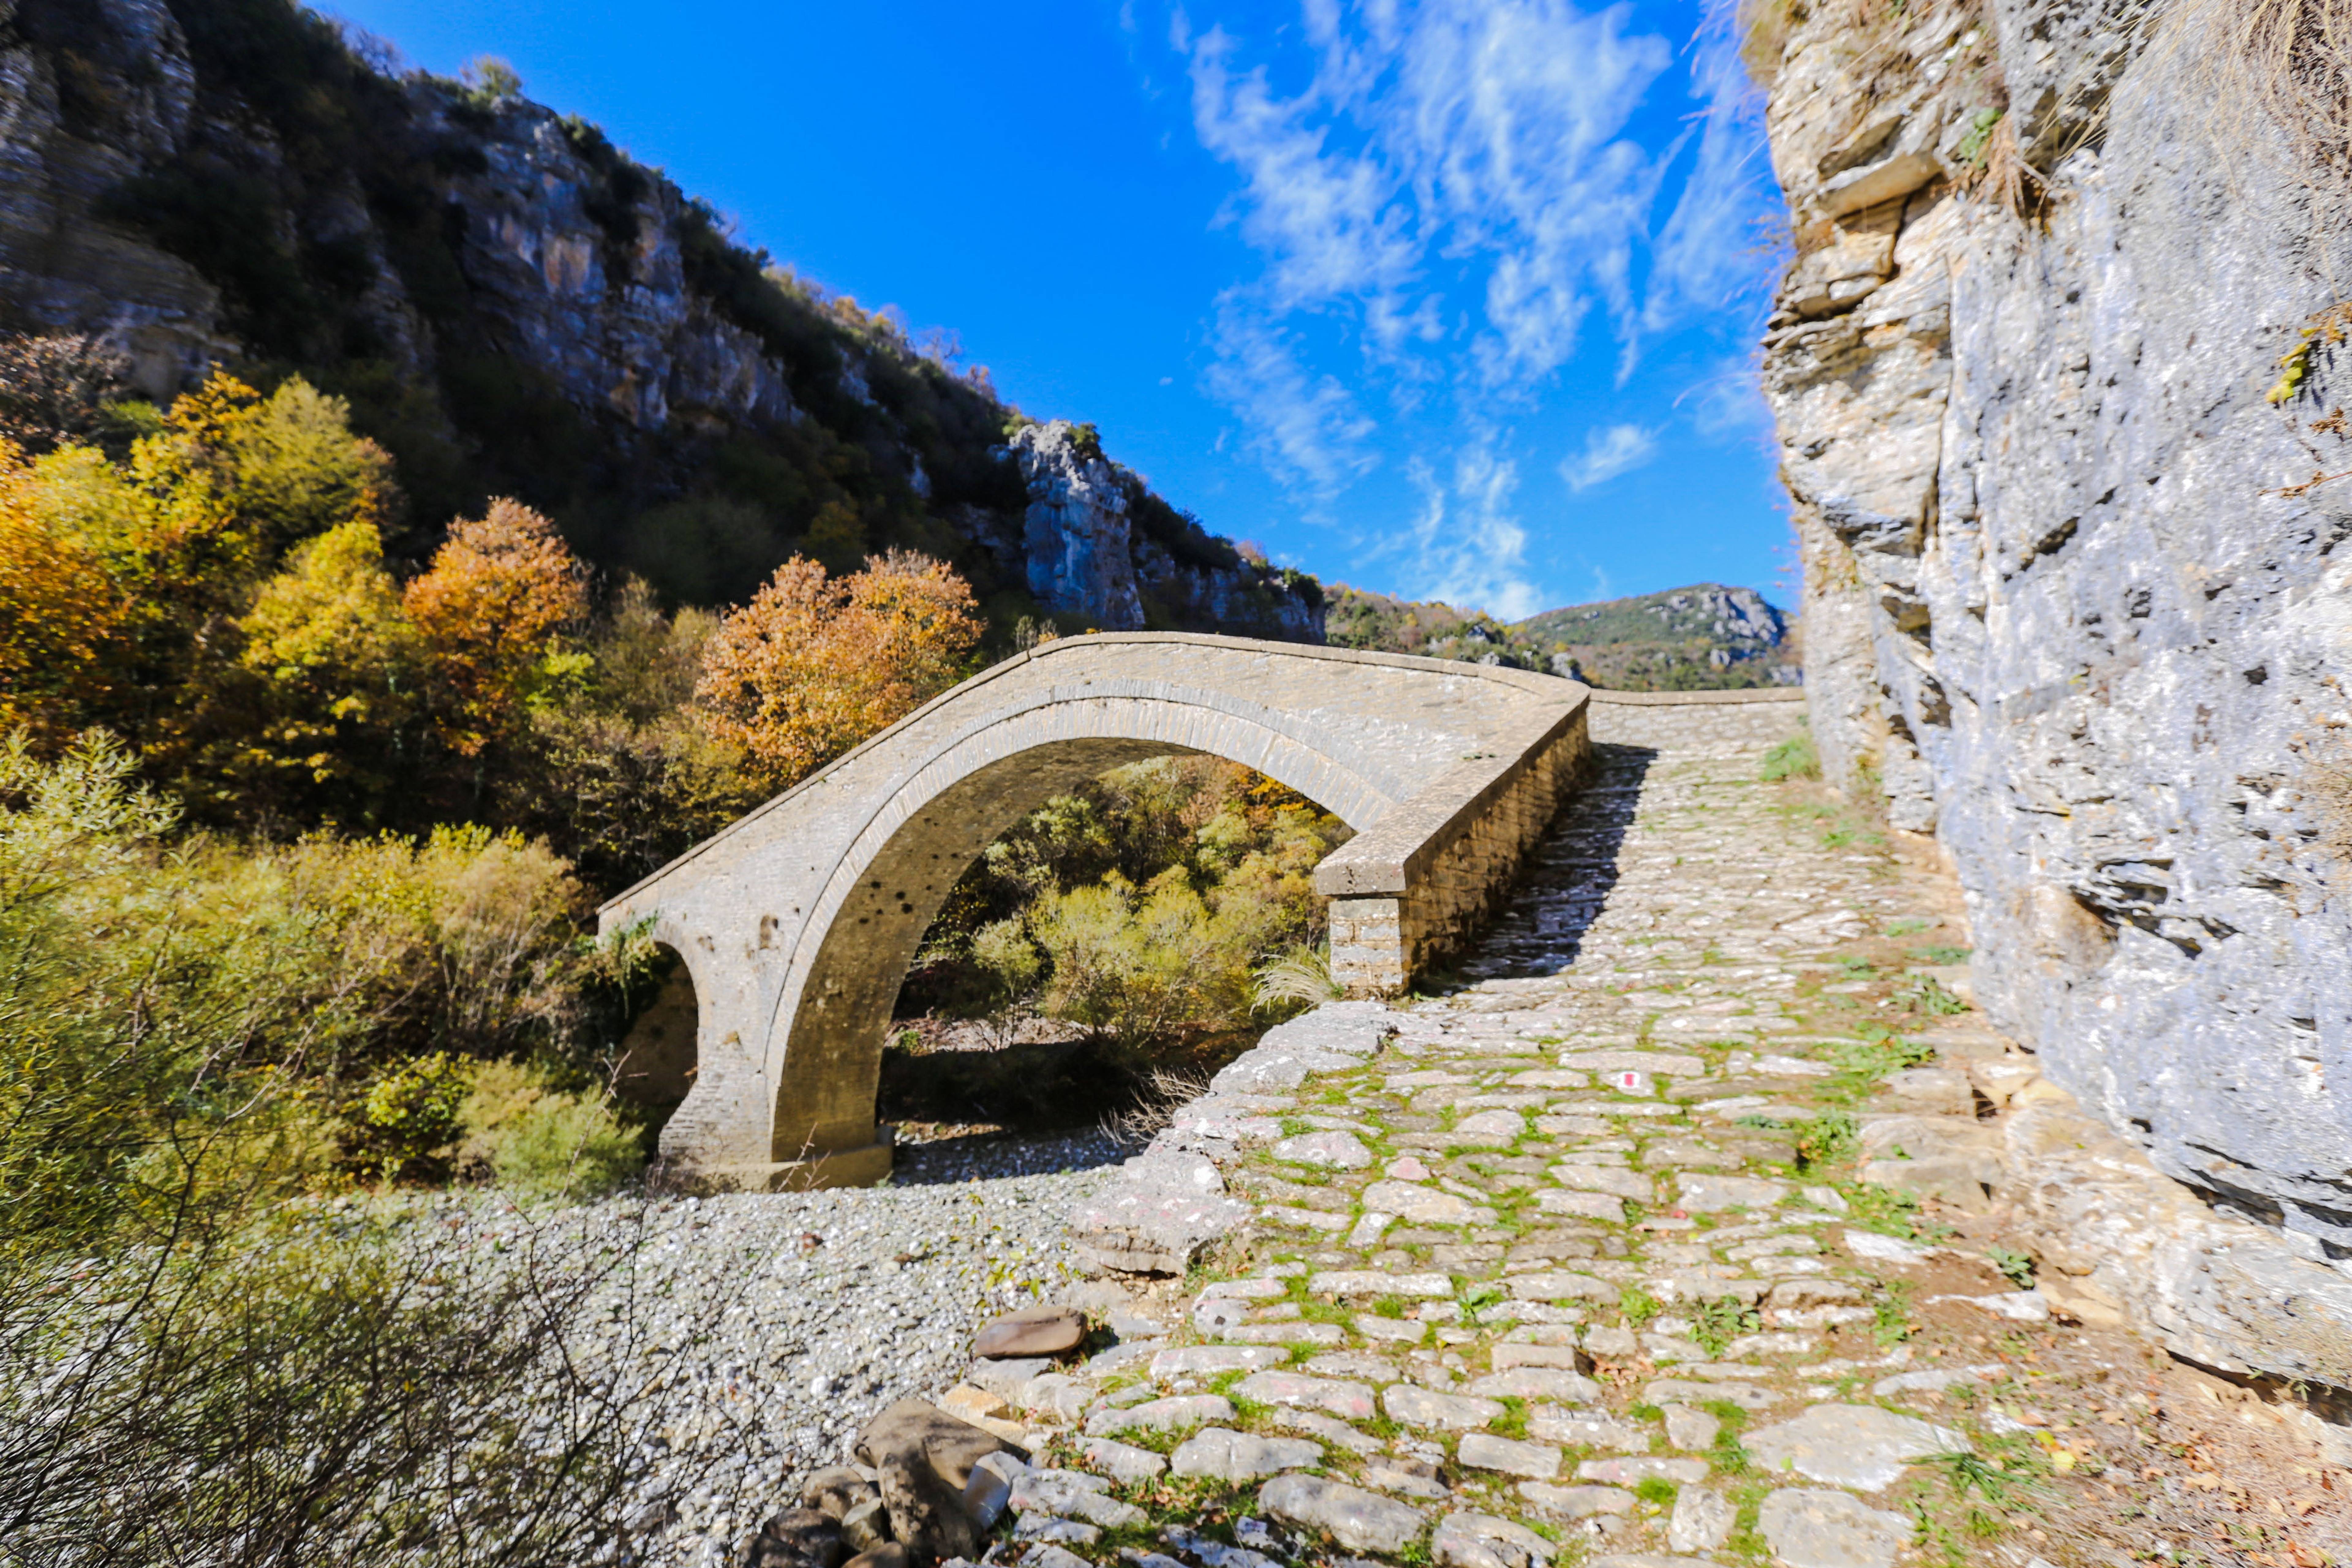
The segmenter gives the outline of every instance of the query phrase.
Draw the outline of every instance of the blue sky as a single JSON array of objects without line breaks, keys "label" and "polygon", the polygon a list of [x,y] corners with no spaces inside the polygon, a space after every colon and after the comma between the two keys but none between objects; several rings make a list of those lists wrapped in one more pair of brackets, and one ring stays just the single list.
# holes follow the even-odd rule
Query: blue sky
[{"label": "blue sky", "polygon": [[1755,104],[1713,0],[1640,0],[1589,10],[1560,0],[1035,0],[1006,6],[943,0],[337,0],[326,8],[437,72],[490,52],[513,63],[532,99],[599,121],[617,142],[735,218],[739,237],[867,306],[898,305],[916,330],[947,328],[1028,414],[1094,421],[1108,450],[1205,522],[1325,579],[1509,615],[1708,579],[1756,587],[1786,604],[1787,529],[1752,364],[1780,210]]}]

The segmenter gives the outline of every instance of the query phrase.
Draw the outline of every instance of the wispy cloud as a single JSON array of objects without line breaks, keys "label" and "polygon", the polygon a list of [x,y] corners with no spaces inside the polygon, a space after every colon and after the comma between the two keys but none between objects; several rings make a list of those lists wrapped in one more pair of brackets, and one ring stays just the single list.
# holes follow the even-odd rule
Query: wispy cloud
[{"label": "wispy cloud", "polygon": [[1212,332],[1216,354],[1207,374],[1208,390],[1241,416],[1244,444],[1271,470],[1316,500],[1329,498],[1375,464],[1368,444],[1377,427],[1334,376],[1308,370],[1289,336],[1234,291],[1221,300]]},{"label": "wispy cloud", "polygon": [[1527,533],[1512,505],[1518,480],[1515,463],[1498,455],[1489,441],[1474,442],[1456,457],[1450,474],[1442,476],[1419,458],[1409,465],[1410,477],[1423,496],[1423,507],[1412,527],[1414,594],[1459,605],[1482,608],[1506,620],[1522,619],[1540,607],[1541,595],[1526,573]]},{"label": "wispy cloud", "polygon": [[1637,425],[1621,423],[1588,431],[1584,451],[1563,461],[1559,472],[1570,489],[1579,493],[1647,464],[1657,452],[1656,434]]},{"label": "wispy cloud", "polygon": [[1690,94],[1704,104],[1696,163],[1665,224],[1657,236],[1643,323],[1651,331],[1663,330],[1688,312],[1725,310],[1746,297],[1759,300],[1780,259],[1762,221],[1780,208],[1762,130],[1763,100],[1739,58],[1740,29],[1730,0],[1711,0],[1706,21],[1696,37]]},{"label": "wispy cloud", "polygon": [[[1399,466],[1422,498],[1410,524],[1358,521],[1380,554],[1412,563],[1428,591],[1506,611],[1530,602],[1528,524],[1517,509],[1520,468],[1544,463],[1510,425],[1556,394],[1563,374],[1596,337],[1613,342],[1616,377],[1629,376],[1644,339],[1714,311],[1753,282],[1755,216],[1770,195],[1754,99],[1719,16],[1680,64],[1672,41],[1640,24],[1631,0],[1589,8],[1567,0],[1297,0],[1297,26],[1253,35],[1215,15],[1227,0],[1190,0],[1167,34],[1190,79],[1193,134],[1237,179],[1218,217],[1249,246],[1260,267],[1219,293],[1206,332],[1205,389],[1238,416],[1242,442],[1313,516],[1332,517],[1338,498],[1385,463]],[[1598,485],[1652,458],[1664,426],[1612,424],[1559,469],[1576,491]],[[1682,122],[1643,112],[1668,73],[1701,108]]]}]

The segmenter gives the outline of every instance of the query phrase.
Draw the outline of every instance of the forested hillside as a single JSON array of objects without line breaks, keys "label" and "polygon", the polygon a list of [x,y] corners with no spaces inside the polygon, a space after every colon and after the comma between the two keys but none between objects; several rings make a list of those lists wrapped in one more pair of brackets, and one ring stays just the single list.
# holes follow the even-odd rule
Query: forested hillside
[{"label": "forested hillside", "polygon": [[125,356],[123,391],[164,403],[221,362],[265,394],[296,375],[348,404],[351,426],[392,457],[399,480],[381,502],[385,550],[396,572],[422,564],[453,520],[509,496],[551,518],[568,544],[608,579],[641,576],[666,607],[737,603],[795,552],[841,573],[892,548],[920,551],[968,580],[1000,642],[1024,616],[1078,628],[1155,626],[1314,639],[1318,599],[1311,581],[1254,565],[1107,458],[1088,427],[1058,443],[1010,444],[1028,421],[939,332],[916,341],[897,311],[869,310],[733,241],[727,220],[614,145],[597,127],[529,101],[511,70],[486,62],[461,81],[396,70],[386,53],[285,0],[21,0],[0,30],[10,156],[0,208],[0,325],[30,334],[89,333]]},{"label": "forested hillside", "polygon": [[1436,602],[1407,602],[1340,585],[1331,590],[1326,633],[1335,645],[1500,665],[1573,678],[1599,687],[1637,690],[1731,689],[1793,683],[1799,676],[1790,619],[1751,590],[1703,584],[1675,590],[1548,611],[1514,624]]}]

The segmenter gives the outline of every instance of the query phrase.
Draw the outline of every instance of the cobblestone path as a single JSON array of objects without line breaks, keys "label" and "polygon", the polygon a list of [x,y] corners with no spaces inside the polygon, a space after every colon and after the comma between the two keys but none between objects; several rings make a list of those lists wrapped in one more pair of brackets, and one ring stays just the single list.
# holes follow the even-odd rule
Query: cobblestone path
[{"label": "cobblestone path", "polygon": [[1913,1563],[2326,1563],[2347,1546],[2342,1450],[2294,1406],[2182,1366],[2121,1331],[2067,1321],[1980,1174],[1971,1130],[2056,1090],[1967,1007],[1966,932],[1958,892],[1926,844],[1891,841],[1809,784],[1760,782],[1767,750],[1795,731],[1792,706],[1598,709],[1601,774],[1549,842],[1524,895],[1447,994],[1394,1009],[1307,1076],[1231,1071],[1179,1121],[1255,1212],[1182,1281],[1077,1289],[1103,1326],[1083,1363],[978,1363],[949,1406],[1021,1432],[1042,1467],[1013,1490],[1015,1549],[1036,1568],[1086,1562],[1233,1568],[1354,1558],[1473,1568],[1765,1562],[1819,1568]]}]

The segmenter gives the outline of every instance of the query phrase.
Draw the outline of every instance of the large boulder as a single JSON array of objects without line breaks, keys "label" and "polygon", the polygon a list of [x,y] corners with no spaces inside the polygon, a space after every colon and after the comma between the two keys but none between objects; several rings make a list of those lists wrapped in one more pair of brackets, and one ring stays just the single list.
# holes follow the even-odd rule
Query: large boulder
[{"label": "large boulder", "polygon": [[964,1501],[973,1468],[987,1456],[1003,1453],[1025,1460],[1026,1451],[919,1399],[898,1400],[874,1417],[859,1434],[855,1447],[859,1458],[877,1472],[878,1491],[888,1515],[892,1536],[919,1565],[948,1557],[976,1557],[982,1547],[981,1530]]}]

